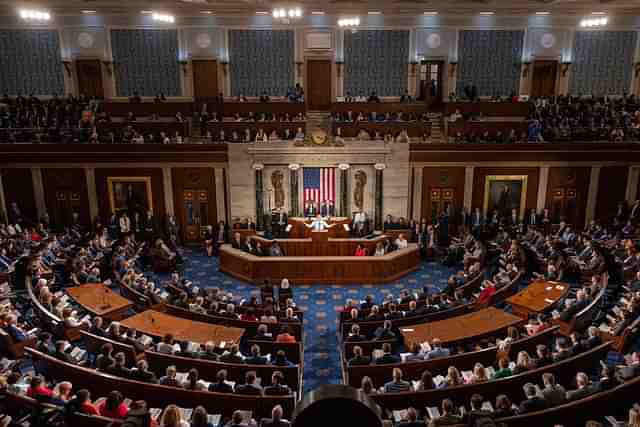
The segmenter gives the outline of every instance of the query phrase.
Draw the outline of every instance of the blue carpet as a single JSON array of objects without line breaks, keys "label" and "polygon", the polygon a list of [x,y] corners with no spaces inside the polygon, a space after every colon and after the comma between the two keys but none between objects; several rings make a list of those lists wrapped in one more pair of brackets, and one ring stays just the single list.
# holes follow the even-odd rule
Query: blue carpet
[{"label": "blue carpet", "polygon": [[[423,262],[418,270],[393,283],[382,285],[335,285],[321,284],[296,286],[294,290],[294,298],[299,307],[304,311],[305,348],[304,361],[304,392],[309,391],[323,384],[338,384],[342,382],[342,378],[337,337],[337,317],[336,312],[348,298],[362,299],[370,293],[376,301],[380,301],[391,292],[397,296],[402,289],[422,289],[423,285],[430,286],[435,294],[446,285],[447,278],[456,270],[433,262]],[[260,295],[256,287],[218,271],[218,258],[208,258],[201,249],[185,248],[184,252],[185,262],[185,277],[201,288],[217,287],[231,292],[236,296],[245,298],[253,294]]]}]

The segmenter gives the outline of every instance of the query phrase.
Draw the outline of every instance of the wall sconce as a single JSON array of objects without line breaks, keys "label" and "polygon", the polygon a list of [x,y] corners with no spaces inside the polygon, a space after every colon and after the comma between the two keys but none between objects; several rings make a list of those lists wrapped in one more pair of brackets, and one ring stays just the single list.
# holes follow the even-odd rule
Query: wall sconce
[{"label": "wall sconce", "polygon": [[183,73],[184,74],[186,75],[187,74],[188,66],[188,61],[186,61],[182,60],[184,61],[179,61],[180,66],[181,65]]},{"label": "wall sconce", "polygon": [[71,77],[72,71],[71,66],[72,68],[72,62],[67,60],[63,60],[65,61],[62,61],[66,73],[68,77]]},{"label": "wall sconce", "polygon": [[113,73],[113,69],[114,63],[110,61],[102,61],[102,63],[109,75],[112,75]]},{"label": "wall sconce", "polygon": [[567,72],[568,72],[570,67],[572,63],[570,62],[563,62],[561,65],[561,73],[562,77],[566,77]]},{"label": "wall sconce", "polygon": [[344,62],[338,61],[336,61],[336,70],[337,76],[338,78],[342,77],[342,74]]},{"label": "wall sconce", "polygon": [[449,65],[449,77],[451,77],[455,76],[457,69],[458,62],[450,62]]},{"label": "wall sconce", "polygon": [[223,61],[221,62],[223,74],[226,76],[228,73],[228,68],[229,62],[225,61]]},{"label": "wall sconce", "polygon": [[530,70],[531,64],[531,62],[530,62],[526,61],[528,62],[523,62],[523,66],[522,75],[523,78],[527,78]]}]

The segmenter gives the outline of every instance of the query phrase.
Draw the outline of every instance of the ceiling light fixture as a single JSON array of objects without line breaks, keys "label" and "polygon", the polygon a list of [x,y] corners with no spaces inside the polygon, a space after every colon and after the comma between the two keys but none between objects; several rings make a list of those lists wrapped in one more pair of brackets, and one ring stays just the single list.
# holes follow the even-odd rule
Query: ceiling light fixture
[{"label": "ceiling light fixture", "polygon": [[537,15],[543,16],[550,15],[550,12],[546,11],[541,11],[534,13]]},{"label": "ceiling light fixture", "polygon": [[360,25],[360,18],[358,17],[352,17],[350,18],[345,18],[338,20],[338,25],[341,27],[356,27]]},{"label": "ceiling light fixture", "polygon": [[96,10],[82,10],[81,13],[84,14],[95,14],[96,12]]},{"label": "ceiling light fixture", "polygon": [[608,23],[608,18],[604,17],[602,18],[584,19],[580,21],[580,27],[599,27],[606,26]]},{"label": "ceiling light fixture", "polygon": [[368,11],[368,15],[380,15],[383,13],[380,11]]},{"label": "ceiling light fixture", "polygon": [[139,13],[144,14],[145,14],[149,15],[153,13],[151,10],[143,10]]},{"label": "ceiling light fixture", "polygon": [[311,11],[311,15],[325,15],[325,12],[323,11]]},{"label": "ceiling light fixture", "polygon": [[26,9],[19,10],[20,18],[27,20],[36,21],[50,21],[51,17],[50,13],[46,11]]},{"label": "ceiling light fixture", "polygon": [[282,23],[287,24],[291,23],[291,20],[298,19],[302,17],[302,10],[298,7],[295,7],[287,9],[283,8],[279,8],[273,9],[272,13],[272,17],[277,20],[278,20]]},{"label": "ceiling light fixture", "polygon": [[165,14],[161,13],[157,13],[155,11],[152,15],[152,20],[157,21],[165,23],[174,23],[176,18],[172,15]]},{"label": "ceiling light fixture", "polygon": [[199,12],[202,14],[207,14],[209,15],[213,14],[213,11],[207,10],[203,10]]},{"label": "ceiling light fixture", "polygon": [[270,14],[266,11],[256,11],[255,14],[258,15],[267,15]]},{"label": "ceiling light fixture", "polygon": [[606,12],[602,11],[595,11],[590,14],[594,15],[606,15]]},{"label": "ceiling light fixture", "polygon": [[495,14],[495,12],[491,11],[485,11],[478,13],[483,16],[490,16]]},{"label": "ceiling light fixture", "polygon": [[438,12],[436,11],[427,11],[423,12],[424,15],[429,16],[433,16],[438,15]]}]

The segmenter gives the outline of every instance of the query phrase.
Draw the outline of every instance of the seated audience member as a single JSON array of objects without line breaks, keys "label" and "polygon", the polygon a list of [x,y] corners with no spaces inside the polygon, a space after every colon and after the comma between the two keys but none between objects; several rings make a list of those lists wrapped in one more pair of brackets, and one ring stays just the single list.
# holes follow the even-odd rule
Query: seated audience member
[{"label": "seated audience member", "polygon": [[51,399],[53,395],[53,391],[47,387],[44,383],[43,378],[39,376],[35,376],[30,380],[30,385],[26,393],[27,396],[38,400],[42,399],[47,401]]},{"label": "seated audience member", "polygon": [[167,367],[165,372],[165,376],[161,377],[158,384],[162,385],[176,387],[181,387],[180,383],[176,377],[177,372],[175,366],[172,365]]},{"label": "seated audience member", "polygon": [[294,343],[296,342],[296,338],[290,333],[290,329],[286,327],[283,327],[280,334],[278,334],[276,338],[276,342],[281,343]]},{"label": "seated audience member", "polygon": [[398,427],[425,427],[425,420],[419,420],[417,412],[414,407],[408,407],[406,414],[406,419],[398,423]]},{"label": "seated audience member", "polygon": [[263,395],[263,388],[256,383],[256,371],[248,371],[245,375],[245,384],[237,384],[235,388],[235,393],[237,394],[248,395],[259,396]]},{"label": "seated audience member", "polygon": [[424,391],[436,389],[431,372],[427,370],[426,370],[422,373],[421,377],[416,386],[415,391]]},{"label": "seated audience member", "polygon": [[110,418],[123,419],[125,418],[128,412],[128,408],[123,401],[124,399],[122,395],[119,391],[112,391],[102,403],[98,406],[98,410],[101,416]]},{"label": "seated audience member", "polygon": [[120,352],[115,355],[114,360],[115,358],[115,364],[108,368],[106,372],[112,375],[124,378],[131,378],[131,370],[126,367],[126,357],[124,353]]},{"label": "seated audience member", "polygon": [[519,414],[525,414],[529,412],[533,412],[546,409],[548,405],[546,400],[536,394],[536,386],[530,383],[524,385],[524,390],[526,399],[519,404],[518,411]]},{"label": "seated audience member", "polygon": [[568,401],[578,400],[586,397],[598,391],[591,385],[588,377],[585,373],[579,372],[576,376],[576,381],[577,389],[567,391],[566,396]]},{"label": "seated audience member", "polygon": [[382,327],[379,327],[374,333],[374,340],[389,340],[395,338],[395,334],[392,329],[392,322],[389,320],[385,320]]},{"label": "seated audience member", "polygon": [[168,333],[163,338],[161,342],[157,344],[156,349],[157,352],[167,354],[172,354],[175,352],[174,345],[174,338],[172,334]]},{"label": "seated audience member", "polygon": [[377,390],[376,390],[370,377],[368,376],[364,376],[361,381],[361,386],[360,391],[361,391],[366,394],[377,394]]},{"label": "seated audience member", "polygon": [[208,414],[206,409],[202,406],[199,406],[194,409],[191,419],[190,427],[217,427],[208,422]]},{"label": "seated audience member", "polygon": [[199,380],[199,374],[197,369],[191,368],[188,373],[186,381],[183,385],[184,388],[188,390],[201,391],[206,389],[205,384]]},{"label": "seated audience member", "polygon": [[542,390],[542,396],[546,401],[548,406],[551,407],[557,406],[563,404],[566,400],[566,391],[562,385],[556,384],[555,378],[552,373],[544,373],[542,376],[544,388]]},{"label": "seated audience member", "polygon": [[131,371],[130,378],[134,380],[150,383],[154,384],[158,382],[155,373],[149,371],[147,360],[141,359],[136,364],[136,368]]},{"label": "seated audience member", "polygon": [[556,348],[557,352],[553,353],[553,358],[554,362],[558,362],[565,359],[572,357],[573,353],[570,348],[569,344],[565,337],[561,337],[556,340]]},{"label": "seated audience member", "polygon": [[283,384],[284,378],[283,373],[279,371],[275,371],[272,375],[271,380],[271,385],[264,388],[264,395],[269,396],[287,396],[291,394],[291,389],[287,385]]},{"label": "seated audience member", "polygon": [[441,340],[438,338],[434,338],[431,345],[432,349],[425,354],[425,359],[430,359],[444,357],[448,357],[450,354],[450,350],[442,347]]},{"label": "seated audience member", "polygon": [[468,426],[482,426],[484,422],[487,425],[493,425],[493,413],[490,411],[481,408],[484,400],[482,396],[478,394],[471,395],[470,404],[471,410],[464,415],[463,420]]},{"label": "seated audience member", "polygon": [[226,382],[227,376],[227,371],[223,369],[217,372],[216,378],[216,382],[209,384],[209,392],[224,393],[233,393],[233,389],[232,385]]},{"label": "seated audience member", "polygon": [[165,408],[160,423],[161,427],[189,427],[189,423],[183,419],[182,410],[178,406],[174,405],[170,405]]},{"label": "seated audience member", "polygon": [[240,364],[244,363],[244,357],[240,351],[238,344],[232,344],[229,350],[225,351],[220,357],[219,362]]},{"label": "seated audience member", "polygon": [[91,400],[91,396],[89,391],[85,389],[80,389],[76,394],[78,412],[80,412],[89,415],[100,415],[99,410],[93,404]]},{"label": "seated audience member", "polygon": [[290,422],[283,419],[283,409],[280,405],[276,405],[272,410],[271,414],[271,418],[263,418],[260,422],[260,427],[290,427]]},{"label": "seated audience member", "polygon": [[111,343],[104,343],[101,348],[101,353],[97,356],[95,366],[99,371],[107,371],[111,366],[115,365],[115,360],[112,355],[113,353],[113,347]]},{"label": "seated audience member", "polygon": [[494,414],[494,418],[500,418],[507,417],[515,415],[515,411],[512,403],[509,398],[505,395],[500,395],[496,397],[496,402]]},{"label": "seated audience member", "polygon": [[57,405],[63,406],[64,405],[71,400],[72,396],[71,394],[73,386],[70,382],[66,381],[62,381],[55,386],[53,392],[51,399],[51,403]]},{"label": "seated audience member", "polygon": [[384,385],[384,393],[391,393],[407,391],[411,391],[411,384],[407,381],[403,381],[403,375],[402,370],[398,368],[394,368],[392,374],[393,380],[389,382]]},{"label": "seated audience member", "polygon": [[441,414],[439,417],[432,419],[429,423],[429,427],[434,427],[447,426],[454,425],[462,423],[462,418],[455,414],[455,410],[453,402],[449,399],[443,399],[441,405]]},{"label": "seated audience member", "polygon": [[366,337],[360,334],[360,329],[359,325],[355,324],[353,324],[351,328],[351,330],[347,337],[345,338],[345,342],[359,342],[366,341]]},{"label": "seated audience member", "polygon": [[392,348],[390,343],[384,343],[382,347],[383,354],[380,358],[375,359],[374,364],[378,365],[387,364],[393,364],[398,363],[401,361],[400,357],[391,353]]},{"label": "seated audience member", "polygon": [[268,361],[267,357],[261,356],[260,353],[260,347],[256,344],[255,344],[251,346],[251,356],[247,358],[243,361],[248,364],[259,365],[265,365],[269,362]]},{"label": "seated audience member", "polygon": [[292,362],[287,359],[286,354],[283,350],[278,350],[272,362],[272,365],[277,366],[284,367],[288,367],[295,366]]},{"label": "seated audience member", "polygon": [[371,362],[371,358],[367,356],[363,356],[363,351],[361,347],[356,345],[353,349],[354,358],[349,359],[348,364],[348,366],[356,366],[369,365]]},{"label": "seated audience member", "polygon": [[257,329],[257,335],[253,336],[253,340],[264,341],[273,341],[273,337],[271,333],[268,332],[268,326],[264,324],[260,324]]},{"label": "seated audience member", "polygon": [[511,376],[514,374],[513,373],[509,366],[509,362],[508,358],[504,357],[501,357],[498,361],[498,365],[499,369],[496,372],[493,378],[496,379],[506,378]]}]

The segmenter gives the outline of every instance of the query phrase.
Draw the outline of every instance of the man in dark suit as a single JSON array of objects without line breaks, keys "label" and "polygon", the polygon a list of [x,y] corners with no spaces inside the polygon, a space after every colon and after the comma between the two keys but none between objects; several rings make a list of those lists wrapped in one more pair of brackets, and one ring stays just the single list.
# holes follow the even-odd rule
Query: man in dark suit
[{"label": "man in dark suit", "polygon": [[156,375],[152,372],[148,370],[148,363],[143,358],[136,363],[136,369],[131,371],[131,379],[148,383],[152,383],[154,384],[158,382]]},{"label": "man in dark suit", "polygon": [[400,357],[395,355],[391,353],[391,343],[384,343],[382,348],[383,352],[382,356],[376,359],[374,363],[377,365],[388,364],[393,364],[398,363],[401,361]]},{"label": "man in dark suit", "polygon": [[568,391],[566,395],[568,401],[580,400],[598,391],[590,385],[588,376],[584,372],[579,372],[576,376],[577,389]]},{"label": "man in dark suit", "polygon": [[273,336],[272,334],[268,332],[268,328],[266,324],[260,324],[257,329],[257,335],[253,336],[253,340],[264,341],[273,341]]},{"label": "man in dark suit", "polygon": [[526,395],[526,400],[522,401],[519,406],[518,411],[519,414],[524,414],[529,412],[533,412],[546,409],[547,407],[547,401],[543,398],[536,395],[536,389],[534,385],[530,383],[526,383],[524,387],[525,397]]},{"label": "man in dark suit", "polygon": [[470,401],[471,410],[464,415],[463,422],[469,426],[473,426],[482,425],[482,420],[493,420],[493,413],[490,411],[482,409],[482,405],[484,400],[482,396],[478,394],[473,394]]},{"label": "man in dark suit", "polygon": [[425,421],[418,419],[416,410],[412,407],[407,408],[407,420],[399,423],[397,427],[425,427]]},{"label": "man in dark suit", "polygon": [[263,390],[261,386],[256,383],[256,371],[248,371],[245,375],[245,384],[237,384],[235,388],[235,394],[258,396],[263,396]]},{"label": "man in dark suit", "polygon": [[442,415],[439,417],[434,419],[430,422],[430,426],[436,427],[454,425],[462,423],[462,418],[459,416],[454,414],[455,409],[453,403],[450,399],[443,399],[441,406],[442,411]]},{"label": "man in dark suit", "polygon": [[280,371],[276,371],[272,373],[271,381],[271,385],[264,388],[264,395],[269,396],[287,396],[291,394],[291,389],[287,385],[283,384],[284,378],[284,374]]},{"label": "man in dark suit", "polygon": [[288,223],[288,217],[286,213],[283,208],[275,209],[272,214],[272,228],[274,231],[275,237],[279,238],[283,237],[284,233]]},{"label": "man in dark suit", "polygon": [[565,322],[570,322],[574,315],[578,313],[588,305],[587,299],[583,290],[578,290],[576,293],[576,300],[566,305],[564,310],[560,314],[560,319]]},{"label": "man in dark suit", "polygon": [[251,346],[251,356],[245,359],[245,363],[255,365],[266,365],[268,361],[266,357],[260,355],[260,347],[256,344],[255,344]]},{"label": "man in dark suit", "polygon": [[392,322],[389,320],[385,320],[383,324],[383,327],[378,328],[375,332],[374,335],[374,339],[377,340],[386,340],[395,338],[395,334],[392,330]]},{"label": "man in dark suit", "polygon": [[283,410],[280,405],[276,405],[272,410],[272,419],[265,418],[260,421],[260,427],[290,427],[290,422],[282,419],[283,414]]},{"label": "man in dark suit", "polygon": [[360,329],[359,325],[355,324],[353,324],[351,330],[349,334],[345,339],[346,342],[359,342],[366,341],[366,337],[360,334]]},{"label": "man in dark suit", "polygon": [[304,213],[305,217],[315,217],[317,213],[317,209],[314,202],[310,200],[309,200],[305,202]]},{"label": "man in dark suit", "polygon": [[241,235],[239,232],[235,232],[237,233],[234,233],[234,237],[231,243],[233,248],[236,249],[241,249],[243,244],[242,242]]},{"label": "man in dark suit", "polygon": [[532,228],[533,228],[537,227],[540,221],[535,209],[531,209],[529,213],[525,216],[524,223],[527,227]]},{"label": "man in dark suit", "polygon": [[363,356],[363,352],[361,347],[356,345],[353,349],[354,357],[349,360],[348,362],[348,366],[361,366],[368,365],[372,362],[371,361],[370,357],[366,356]]},{"label": "man in dark suit", "polygon": [[223,369],[219,370],[216,375],[217,381],[209,385],[209,391],[219,393],[233,393],[233,387],[226,382],[227,376],[227,371]]}]

